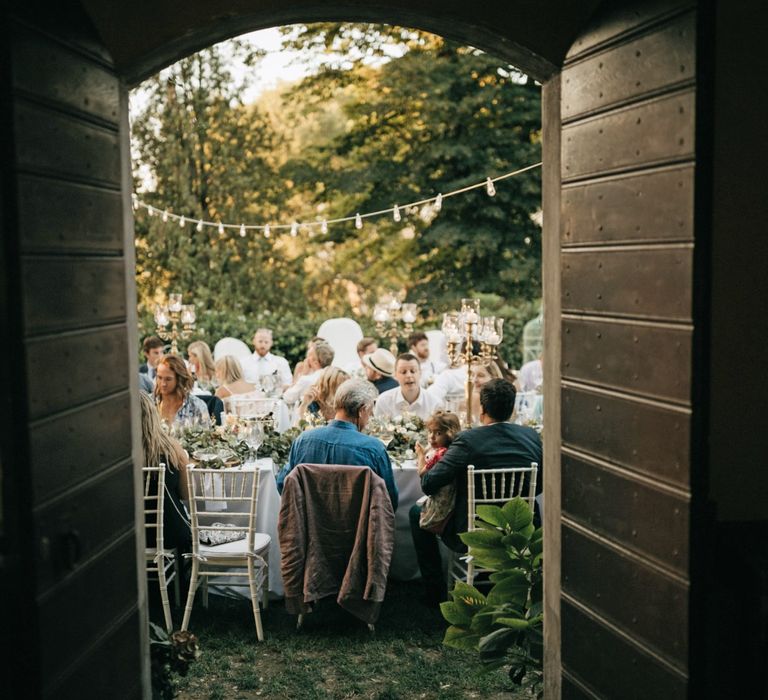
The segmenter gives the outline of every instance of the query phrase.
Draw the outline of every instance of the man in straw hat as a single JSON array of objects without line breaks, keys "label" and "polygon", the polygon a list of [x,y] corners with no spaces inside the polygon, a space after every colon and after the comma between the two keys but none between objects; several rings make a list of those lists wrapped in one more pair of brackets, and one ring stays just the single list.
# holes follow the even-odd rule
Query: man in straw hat
[{"label": "man in straw hat", "polygon": [[380,348],[369,354],[363,356],[362,361],[367,379],[374,385],[380,394],[387,390],[395,388],[399,386],[398,382],[393,378],[395,367],[395,358],[393,354],[386,349]]}]

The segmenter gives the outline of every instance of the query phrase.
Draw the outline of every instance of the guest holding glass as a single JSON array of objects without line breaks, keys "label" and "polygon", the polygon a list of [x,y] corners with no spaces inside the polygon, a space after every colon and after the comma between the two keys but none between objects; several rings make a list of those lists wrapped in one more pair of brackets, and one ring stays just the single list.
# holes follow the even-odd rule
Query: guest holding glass
[{"label": "guest holding glass", "polygon": [[199,398],[191,394],[194,381],[183,360],[178,355],[167,355],[158,363],[154,394],[161,418],[170,426],[191,422],[209,423],[210,417],[206,404]]}]

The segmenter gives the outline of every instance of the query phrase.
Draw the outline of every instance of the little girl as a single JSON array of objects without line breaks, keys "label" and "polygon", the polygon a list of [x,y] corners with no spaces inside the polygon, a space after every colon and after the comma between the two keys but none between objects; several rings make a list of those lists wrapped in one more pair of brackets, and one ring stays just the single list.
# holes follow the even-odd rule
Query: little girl
[{"label": "little girl", "polygon": [[[420,443],[416,443],[417,462],[418,472],[420,476],[431,469],[443,456],[453,440],[460,430],[460,423],[458,418],[455,414],[438,410],[426,422],[430,447],[428,453]],[[423,503],[420,519],[420,527],[436,534],[441,534],[453,512],[455,504],[455,484],[450,484],[441,488],[432,496],[428,496]]]}]

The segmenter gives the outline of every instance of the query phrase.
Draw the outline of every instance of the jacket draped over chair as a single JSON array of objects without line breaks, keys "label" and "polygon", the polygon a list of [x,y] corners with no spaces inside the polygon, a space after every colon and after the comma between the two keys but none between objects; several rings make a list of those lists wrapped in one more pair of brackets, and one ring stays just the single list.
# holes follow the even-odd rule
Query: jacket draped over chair
[{"label": "jacket draped over chair", "polygon": [[384,481],[369,468],[356,466],[300,464],[285,479],[278,525],[278,534],[282,555],[281,569],[284,587],[286,611],[293,614],[308,613],[312,602],[335,594],[340,606],[366,623],[373,624],[378,618],[386,590],[387,579],[394,545],[394,512]]}]

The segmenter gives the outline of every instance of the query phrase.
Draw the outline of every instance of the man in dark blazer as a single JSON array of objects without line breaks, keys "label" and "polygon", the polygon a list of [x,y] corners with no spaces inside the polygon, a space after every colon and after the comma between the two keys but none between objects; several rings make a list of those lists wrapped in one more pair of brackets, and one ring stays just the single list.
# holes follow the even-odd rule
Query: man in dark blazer
[{"label": "man in dark blazer", "polygon": [[[452,515],[440,537],[447,546],[457,552],[465,552],[466,548],[457,535],[467,531],[467,466],[472,463],[477,470],[508,467],[528,467],[534,461],[542,468],[542,449],[540,437],[534,429],[508,422],[514,409],[516,392],[513,384],[503,379],[494,379],[484,385],[480,392],[481,426],[460,433],[440,460],[428,471],[420,472],[423,493],[433,496],[441,487],[456,482],[456,505]],[[417,504],[410,509],[410,521],[413,540],[426,591],[425,603],[436,606],[447,597],[447,592],[437,536],[419,527],[421,506]],[[538,477],[536,490],[540,490],[542,479]]]}]

